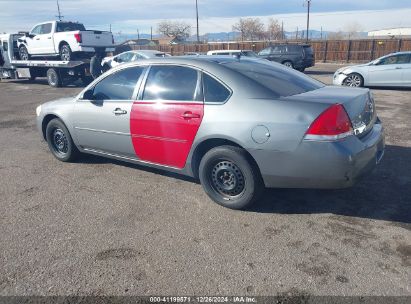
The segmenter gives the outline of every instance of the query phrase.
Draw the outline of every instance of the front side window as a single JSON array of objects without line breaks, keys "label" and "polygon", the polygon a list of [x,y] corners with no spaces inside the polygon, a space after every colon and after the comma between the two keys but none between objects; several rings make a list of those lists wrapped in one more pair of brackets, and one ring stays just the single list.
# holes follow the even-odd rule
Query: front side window
[{"label": "front side window", "polygon": [[51,33],[52,25],[52,23],[45,23],[47,24],[43,24],[41,28],[41,34],[47,34]]},{"label": "front side window", "polygon": [[133,67],[131,68],[123,69],[116,73],[108,76],[95,85],[93,92],[93,100],[131,100],[134,90],[138,80],[144,71],[144,67]]},{"label": "front side window", "polygon": [[152,66],[148,75],[143,96],[143,100],[162,100],[185,101],[193,101],[197,100],[198,72],[194,69],[186,67],[176,66]]},{"label": "front side window", "polygon": [[400,55],[392,55],[394,56],[390,56],[382,59],[381,60],[379,63],[379,65],[387,65],[395,64],[399,63],[397,62],[399,58],[399,56],[402,56]]},{"label": "front side window", "polygon": [[39,35],[41,33],[41,29],[43,25],[37,25],[36,28],[35,26],[31,32],[31,34],[35,35]]},{"label": "front side window", "polygon": [[217,103],[221,103],[226,101],[230,95],[231,93],[225,86],[215,79],[207,74],[203,73],[203,87],[204,101],[206,102]]}]

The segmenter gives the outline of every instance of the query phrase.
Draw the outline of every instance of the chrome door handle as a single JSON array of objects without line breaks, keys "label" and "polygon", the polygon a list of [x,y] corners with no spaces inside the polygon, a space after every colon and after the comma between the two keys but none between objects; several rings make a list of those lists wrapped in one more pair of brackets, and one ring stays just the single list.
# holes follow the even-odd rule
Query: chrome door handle
[{"label": "chrome door handle", "polygon": [[115,108],[117,109],[113,110],[113,113],[116,115],[122,115],[127,114],[127,111],[125,110],[120,109],[122,108]]},{"label": "chrome door handle", "polygon": [[397,67],[394,69],[402,69],[402,67]]},{"label": "chrome door handle", "polygon": [[187,119],[200,118],[200,115],[195,113],[193,113],[189,111],[186,112],[181,115],[182,118]]}]

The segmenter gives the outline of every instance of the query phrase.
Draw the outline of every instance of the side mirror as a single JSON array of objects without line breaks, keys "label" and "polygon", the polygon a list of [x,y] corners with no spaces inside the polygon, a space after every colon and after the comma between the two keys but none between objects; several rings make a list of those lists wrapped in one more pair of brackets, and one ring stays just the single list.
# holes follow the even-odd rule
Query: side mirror
[{"label": "side mirror", "polygon": [[86,91],[85,91],[82,97],[83,100],[92,100],[94,99],[93,90],[94,89],[90,89]]}]

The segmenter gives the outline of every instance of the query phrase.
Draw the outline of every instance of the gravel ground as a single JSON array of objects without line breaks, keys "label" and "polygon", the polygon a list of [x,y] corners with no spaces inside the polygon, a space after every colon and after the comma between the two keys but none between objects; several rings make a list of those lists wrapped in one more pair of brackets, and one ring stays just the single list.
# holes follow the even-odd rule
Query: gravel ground
[{"label": "gravel ground", "polygon": [[[393,90],[373,89],[378,113],[386,128],[386,153],[382,162],[372,174],[351,189],[334,191],[279,189],[269,190],[253,209],[248,211],[233,211],[212,203],[197,182],[177,175],[97,157],[86,156],[76,163],[62,163],[53,158],[35,128],[35,108],[39,103],[80,92],[81,86],[53,89],[41,80],[33,83],[26,81],[2,81],[0,87],[0,295],[267,295],[411,295],[411,95],[409,90]],[[319,64],[306,73],[329,84],[339,65]]]}]

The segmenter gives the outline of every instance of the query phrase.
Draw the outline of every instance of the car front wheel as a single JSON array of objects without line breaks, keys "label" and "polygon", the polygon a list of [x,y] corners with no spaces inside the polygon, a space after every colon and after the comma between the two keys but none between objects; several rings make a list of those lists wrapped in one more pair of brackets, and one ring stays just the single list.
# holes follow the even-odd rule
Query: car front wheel
[{"label": "car front wheel", "polygon": [[286,61],[282,63],[284,64],[283,65],[290,68],[294,68],[293,63],[290,61]]},{"label": "car front wheel", "polygon": [[28,52],[27,47],[23,45],[24,46],[20,46],[19,51],[19,56],[21,60],[29,60],[30,58],[30,56]]},{"label": "car front wheel", "polygon": [[75,160],[78,156],[79,152],[73,141],[69,132],[67,128],[61,120],[57,118],[50,121],[47,125],[46,130],[46,138],[49,148],[53,155],[59,160],[65,162],[70,162]]},{"label": "car front wheel", "polygon": [[205,154],[201,160],[199,170],[199,177],[202,185],[205,191],[213,201],[223,206],[233,209],[243,209],[248,207],[258,199],[264,189],[263,183],[258,169],[249,160],[246,153],[243,149],[231,146],[220,146],[210,150]]},{"label": "car front wheel", "polygon": [[362,87],[364,84],[364,80],[362,76],[360,74],[356,73],[350,73],[343,82],[343,85],[353,87]]}]

